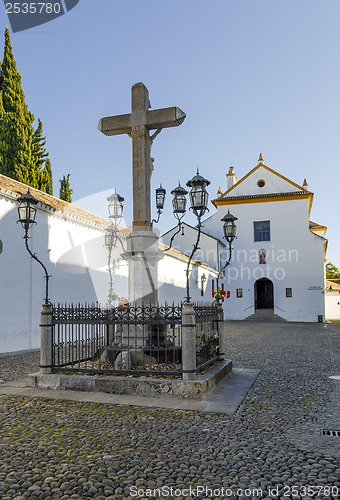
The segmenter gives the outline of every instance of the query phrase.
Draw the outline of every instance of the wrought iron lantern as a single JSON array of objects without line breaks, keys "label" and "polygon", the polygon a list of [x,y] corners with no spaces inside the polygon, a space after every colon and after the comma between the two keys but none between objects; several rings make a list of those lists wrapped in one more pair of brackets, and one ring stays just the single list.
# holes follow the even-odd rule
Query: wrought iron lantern
[{"label": "wrought iron lantern", "polygon": [[179,186],[172,190],[171,193],[174,197],[172,201],[173,208],[173,212],[175,216],[178,220],[182,219],[184,215],[186,212],[186,205],[187,201],[186,196],[189,192],[179,184]]},{"label": "wrought iron lantern", "polygon": [[50,304],[49,297],[49,280],[50,276],[43,262],[38,259],[37,255],[30,250],[28,243],[29,238],[28,231],[33,224],[37,224],[35,220],[37,211],[35,205],[37,205],[38,201],[29,191],[25,194],[21,195],[18,199],[19,204],[18,211],[19,220],[16,222],[20,222],[25,231],[24,237],[26,248],[31,257],[39,263],[42,267],[44,271],[45,275],[45,305]]},{"label": "wrought iron lantern", "polygon": [[152,223],[158,223],[160,219],[160,215],[161,215],[164,208],[165,199],[166,191],[162,186],[160,183],[160,187],[156,189],[156,205],[158,217],[157,218],[152,220]]},{"label": "wrought iron lantern", "polygon": [[171,236],[169,247],[165,251],[171,250],[174,239],[178,233],[182,230],[182,234],[184,234],[182,225],[182,221],[181,221],[184,216],[186,212],[186,205],[187,201],[186,196],[188,193],[188,191],[180,185],[180,181],[178,186],[170,192],[173,196],[172,204],[173,208],[173,215],[177,218],[178,222],[178,227],[177,231],[173,233],[172,238]]},{"label": "wrought iron lantern", "polygon": [[19,203],[18,211],[19,221],[24,229],[27,230],[34,224],[36,224],[35,219],[37,210],[35,206],[38,202],[34,196],[29,191],[25,194],[21,195],[18,199]]},{"label": "wrought iron lantern", "polygon": [[210,183],[210,181],[201,176],[197,169],[197,174],[193,178],[187,182],[187,186],[191,188],[189,195],[190,196],[191,208],[196,216],[200,219],[205,213],[208,209],[207,205],[209,196],[206,188]]},{"label": "wrought iron lantern", "polygon": [[166,191],[162,186],[162,184],[160,184],[160,187],[156,189],[156,206],[157,210],[163,210],[164,208],[165,199]]},{"label": "wrought iron lantern", "polygon": [[225,223],[223,225],[224,236],[226,240],[230,243],[236,238],[236,231],[237,227],[235,223],[235,221],[239,219],[238,218],[232,215],[228,209],[228,213],[220,220]]},{"label": "wrought iron lantern", "polygon": [[201,219],[208,209],[207,205],[208,203],[208,193],[206,188],[211,182],[200,175],[197,168],[197,173],[192,179],[188,181],[186,185],[191,188],[190,193],[189,192],[191,206],[190,208],[196,216],[198,220],[197,230],[197,239],[194,245],[188,261],[186,272],[187,284],[186,282],[187,293],[185,301],[190,303],[190,287],[189,283],[190,271],[190,265],[192,260],[195,253],[199,247],[199,243],[201,234],[202,224]]},{"label": "wrought iron lantern", "polygon": [[[228,213],[220,220],[224,223],[223,226],[224,238],[228,241],[229,245],[228,252],[229,250],[229,256],[222,268],[221,268],[217,277],[217,290],[219,290],[219,281],[228,265],[230,264],[232,255],[232,243],[236,237],[236,231],[237,227],[235,221],[239,219],[232,215],[228,209]],[[220,299],[216,299],[218,304]]]},{"label": "wrought iron lantern", "polygon": [[109,217],[114,220],[116,225],[119,223],[122,218],[123,214],[123,206],[122,202],[124,201],[124,198],[118,194],[115,189],[115,192],[109,197],[107,199],[109,202],[108,208],[109,210]]}]

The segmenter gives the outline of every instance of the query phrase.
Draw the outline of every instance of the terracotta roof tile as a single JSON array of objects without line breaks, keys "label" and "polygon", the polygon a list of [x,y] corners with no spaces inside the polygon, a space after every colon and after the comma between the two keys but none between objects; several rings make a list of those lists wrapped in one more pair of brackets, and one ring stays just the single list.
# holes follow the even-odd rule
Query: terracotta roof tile
[{"label": "terracotta roof tile", "polygon": [[[26,193],[28,189],[33,196],[40,202],[55,210],[65,214],[99,226],[105,228],[112,224],[110,220],[93,213],[67,202],[17,181],[1,174],[0,175],[0,190],[1,190],[15,196],[19,196]],[[186,255],[175,249],[170,249],[168,253],[173,256],[188,261],[188,257]],[[119,226],[120,231],[126,236],[131,233],[130,229],[123,226]],[[162,243],[159,243],[160,250],[164,250],[168,246]],[[207,264],[204,266],[210,268]],[[192,260],[194,264],[196,261]]]},{"label": "terracotta roof tile", "polygon": [[111,224],[110,220],[90,212],[53,196],[33,188],[15,180],[0,174],[0,189],[17,196],[27,193],[28,188],[31,194],[40,202],[64,214],[66,214],[103,227],[104,228]]}]

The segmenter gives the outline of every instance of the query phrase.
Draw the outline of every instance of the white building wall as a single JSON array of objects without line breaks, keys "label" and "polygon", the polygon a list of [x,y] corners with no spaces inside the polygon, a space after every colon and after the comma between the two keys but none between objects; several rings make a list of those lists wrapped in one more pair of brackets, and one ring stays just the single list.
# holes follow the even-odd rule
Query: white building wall
[{"label": "white building wall", "polygon": [[[202,232],[199,243],[199,248],[195,253],[193,259],[206,263],[212,268],[216,270],[218,269],[218,261],[220,253],[224,247],[224,244],[216,239],[209,236]],[[177,249],[189,257],[197,238],[197,229],[190,226],[184,223],[183,225],[184,233],[180,232],[174,237],[172,248]],[[163,235],[161,241],[167,245],[169,245],[172,236],[178,229],[177,227]],[[205,231],[205,227],[203,227],[203,231]]]},{"label": "white building wall", "polygon": [[[187,262],[180,259],[173,258],[165,254],[164,258],[160,261],[158,270],[159,274],[159,299],[160,303],[168,303],[175,302],[175,304],[182,302],[186,296],[186,276]],[[212,279],[216,279],[217,273],[205,266],[190,265],[190,279],[189,290],[192,301],[200,303],[202,302],[211,304],[213,300],[211,295]],[[201,295],[201,286],[203,273],[206,279],[203,284],[203,295]]]},{"label": "white building wall", "polygon": [[230,191],[230,196],[238,196],[259,194],[259,189],[257,185],[257,182],[265,179],[265,185],[260,190],[260,194],[284,193],[287,192],[295,192],[299,190],[299,188],[295,186],[289,180],[285,180],[279,175],[260,165],[253,173],[244,179]]},{"label": "white building wall", "polygon": [[331,292],[327,291],[326,292],[325,301],[325,305],[326,313],[325,311],[326,320],[335,320],[339,321],[340,319],[340,292],[336,291]]},{"label": "white building wall", "polygon": [[[288,321],[318,321],[318,315],[325,317],[324,300],[324,239],[310,232],[309,225],[308,200],[299,199],[286,201],[235,204],[228,206],[219,206],[217,213],[205,222],[206,231],[218,238],[222,238],[222,224],[220,220],[229,210],[237,219],[237,238],[233,244],[233,259],[226,271],[224,280],[225,288],[231,291],[231,296],[224,304],[226,317],[232,319],[244,319],[253,313],[255,309],[254,285],[257,279],[264,277],[269,279],[274,283],[274,312]],[[254,242],[254,229],[253,222],[270,220],[271,241]],[[259,264],[259,252],[263,248],[266,252],[266,264]],[[237,298],[235,291],[240,287],[243,291],[243,298]],[[292,298],[286,298],[286,288],[292,288]]]},{"label": "white building wall", "polygon": [[[0,256],[1,291],[0,300],[1,323],[0,328],[0,352],[7,352],[37,348],[40,344],[40,332],[39,328],[41,307],[45,296],[45,274],[40,264],[32,259],[26,249],[23,237],[24,231],[20,224],[16,224],[18,217],[17,202],[0,196],[0,238],[3,244],[3,250]],[[60,218],[45,211],[38,209],[36,223],[29,231],[29,247],[45,265],[51,277],[49,291],[51,301],[57,303],[106,301],[108,274],[96,267],[90,270],[86,261],[98,252],[102,252],[103,241],[103,231],[83,224]],[[94,287],[97,274],[101,278]],[[94,247],[86,248],[91,242]],[[100,265],[105,268],[105,260]]]}]

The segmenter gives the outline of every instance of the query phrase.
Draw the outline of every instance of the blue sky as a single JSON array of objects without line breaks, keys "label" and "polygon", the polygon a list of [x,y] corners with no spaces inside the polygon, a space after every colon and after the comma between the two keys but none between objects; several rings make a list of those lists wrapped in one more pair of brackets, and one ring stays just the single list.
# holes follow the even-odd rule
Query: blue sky
[{"label": "blue sky", "polygon": [[[299,184],[306,178],[315,195],[311,219],[327,226],[329,242],[328,259],[340,267],[340,233],[336,203],[339,198],[340,172],[340,67],[339,63],[340,33],[340,4],[338,0],[317,1],[311,0],[209,0],[134,0],[126,1],[106,0],[80,0],[79,4],[67,14],[45,25],[11,35],[13,49],[29,108],[43,123],[53,168],[55,193],[58,194],[58,179],[70,172],[74,201],[115,187],[125,198],[126,223],[130,223],[132,208],[131,142],[127,136],[106,137],[96,129],[100,117],[130,112],[130,87],[141,80],[148,87],[153,108],[179,106],[188,116],[181,127],[165,130],[157,137],[152,152],[156,165],[152,180],[154,189],[161,181],[168,191],[166,210],[160,228],[164,231],[175,222],[171,215],[170,192],[180,179],[182,184],[194,175],[196,168],[211,181],[210,194],[213,199],[219,186],[226,187],[225,175],[232,164],[239,179],[255,166],[261,151],[265,164]],[[3,2],[0,6],[2,32],[8,22]],[[192,216],[187,216],[187,223],[194,223]]]}]

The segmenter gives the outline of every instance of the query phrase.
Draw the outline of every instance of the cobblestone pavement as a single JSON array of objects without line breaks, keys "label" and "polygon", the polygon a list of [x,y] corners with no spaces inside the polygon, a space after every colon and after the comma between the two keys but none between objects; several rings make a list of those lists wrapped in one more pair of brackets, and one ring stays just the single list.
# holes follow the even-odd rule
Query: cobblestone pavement
[{"label": "cobblestone pavement", "polygon": [[[0,500],[91,498],[129,499],[164,498],[191,499],[226,498],[241,499],[340,499],[340,437],[321,437],[320,428],[340,428],[339,411],[339,382],[330,380],[329,376],[340,375],[340,328],[336,325],[310,324],[227,322],[226,327],[230,356],[238,367],[262,369],[261,374],[236,414],[232,416],[183,411],[116,406],[92,403],[82,403],[9,396],[0,396]],[[0,359],[0,378],[17,377],[37,369],[37,353]]]},{"label": "cobblestone pavement", "polygon": [[31,353],[15,355],[16,356],[0,356],[0,383],[8,382],[21,379],[27,374],[32,373],[39,371],[38,364],[39,366],[39,352],[31,352]]}]

